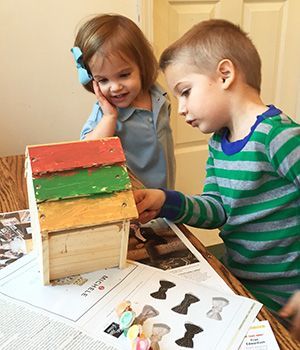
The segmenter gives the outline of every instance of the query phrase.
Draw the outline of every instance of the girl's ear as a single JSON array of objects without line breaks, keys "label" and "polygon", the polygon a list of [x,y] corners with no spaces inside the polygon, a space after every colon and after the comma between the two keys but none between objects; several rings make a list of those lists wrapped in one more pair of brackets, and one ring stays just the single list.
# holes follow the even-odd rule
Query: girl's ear
[{"label": "girl's ear", "polygon": [[223,89],[226,89],[231,85],[235,78],[235,68],[231,60],[227,59],[223,59],[218,63],[217,70],[218,79],[220,80]]}]

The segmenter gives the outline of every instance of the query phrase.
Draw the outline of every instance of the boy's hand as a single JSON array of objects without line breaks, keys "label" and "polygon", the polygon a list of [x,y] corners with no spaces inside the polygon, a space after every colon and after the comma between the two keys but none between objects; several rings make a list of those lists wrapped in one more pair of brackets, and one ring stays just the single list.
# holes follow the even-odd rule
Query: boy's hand
[{"label": "boy's hand", "polygon": [[106,116],[115,119],[117,119],[117,111],[116,107],[109,102],[103,94],[100,88],[98,83],[94,80],[93,81],[93,88],[98,101],[103,113],[103,116]]},{"label": "boy's hand", "polygon": [[142,224],[147,222],[157,217],[165,201],[165,194],[162,190],[154,189],[143,189],[139,190],[134,190],[133,192],[136,203],[137,209],[139,213],[139,220]]},{"label": "boy's hand", "polygon": [[286,305],[280,310],[279,314],[282,318],[291,317],[293,318],[293,327],[291,331],[293,336],[298,340],[300,340],[300,291],[298,291],[294,293],[294,294],[288,301]]}]

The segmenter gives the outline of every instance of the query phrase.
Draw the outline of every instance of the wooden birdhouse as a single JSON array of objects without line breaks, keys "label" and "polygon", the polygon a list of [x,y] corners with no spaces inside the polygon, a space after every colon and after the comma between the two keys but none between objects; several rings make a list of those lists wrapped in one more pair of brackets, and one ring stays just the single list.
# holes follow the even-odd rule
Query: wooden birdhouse
[{"label": "wooden birdhouse", "polygon": [[104,268],[118,266],[122,269],[126,264],[130,220],[138,216],[132,192],[130,179],[125,164],[125,156],[119,138],[113,137],[92,141],[83,141],[41,145],[27,146],[26,153],[26,173],[30,212],[32,224],[34,249],[38,251],[43,282],[48,285],[51,280]]}]

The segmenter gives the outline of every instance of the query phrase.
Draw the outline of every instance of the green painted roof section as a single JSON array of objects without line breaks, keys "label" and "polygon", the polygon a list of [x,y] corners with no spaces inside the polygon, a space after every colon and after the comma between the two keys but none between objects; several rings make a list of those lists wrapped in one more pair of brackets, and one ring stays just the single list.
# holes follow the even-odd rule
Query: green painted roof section
[{"label": "green painted roof section", "polygon": [[98,194],[105,194],[127,190],[131,188],[131,185],[128,173],[124,166],[116,165],[110,165],[97,168],[81,169],[56,173],[33,179],[36,201],[41,202],[48,200],[56,200],[81,196],[88,196]]}]

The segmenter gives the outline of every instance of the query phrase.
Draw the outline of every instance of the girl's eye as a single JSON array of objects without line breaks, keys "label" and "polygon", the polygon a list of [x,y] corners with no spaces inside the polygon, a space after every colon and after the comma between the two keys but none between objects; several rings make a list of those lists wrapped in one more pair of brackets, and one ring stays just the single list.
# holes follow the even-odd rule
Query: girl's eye
[{"label": "girl's eye", "polygon": [[122,78],[125,78],[131,75],[129,74],[131,73],[128,72],[120,74],[121,79]]},{"label": "girl's eye", "polygon": [[108,82],[108,79],[101,79],[96,82],[99,84],[104,84]]},{"label": "girl's eye", "polygon": [[190,89],[186,89],[182,90],[182,91],[180,95],[181,96],[185,97],[189,96],[190,92],[191,89],[189,88]]}]

